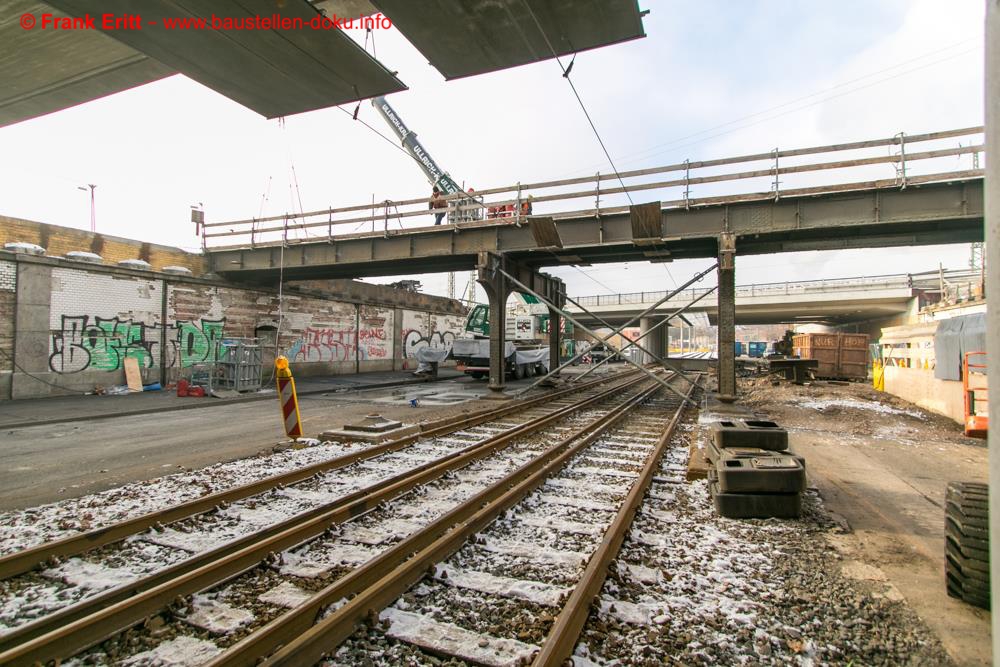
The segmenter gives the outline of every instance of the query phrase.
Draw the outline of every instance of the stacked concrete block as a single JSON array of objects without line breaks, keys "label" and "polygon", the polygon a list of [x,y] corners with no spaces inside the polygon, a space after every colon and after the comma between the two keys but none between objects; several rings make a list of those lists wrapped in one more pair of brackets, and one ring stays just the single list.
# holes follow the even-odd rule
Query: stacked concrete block
[{"label": "stacked concrete block", "polygon": [[713,423],[707,457],[712,466],[709,472],[709,490],[717,511],[722,516],[733,518],[796,518],[801,512],[801,494],[806,485],[805,462],[803,458],[788,451],[787,431],[771,421],[733,419]]}]

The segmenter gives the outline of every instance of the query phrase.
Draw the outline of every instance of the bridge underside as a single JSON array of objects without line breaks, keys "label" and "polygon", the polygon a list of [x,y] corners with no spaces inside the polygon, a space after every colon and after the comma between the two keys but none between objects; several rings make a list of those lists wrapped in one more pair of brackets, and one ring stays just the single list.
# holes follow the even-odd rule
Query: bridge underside
[{"label": "bridge underside", "polygon": [[799,251],[902,246],[971,242],[983,239],[983,179],[977,178],[950,182],[811,196],[680,209],[664,209],[660,215],[658,236],[635,239],[629,213],[560,218],[554,221],[563,247],[538,247],[529,224],[518,225],[490,220],[466,224],[348,235],[289,243],[283,250],[278,243],[253,247],[210,249],[213,270],[230,279],[259,284],[275,284],[282,269],[285,279],[346,278],[439,272],[475,269],[479,252],[490,252],[508,257],[529,268],[631,261],[652,261],[717,257],[719,235],[728,232],[735,235],[737,255]]},{"label": "bridge underside", "polygon": [[[745,325],[791,323],[819,323],[832,325],[888,318],[905,313],[910,308],[912,297],[906,296],[894,299],[809,300],[797,300],[793,302],[761,304],[736,303],[735,325]],[[622,310],[606,311],[596,308],[591,311],[612,325],[621,325],[642,312],[642,305],[633,310]],[[697,305],[687,312],[704,314],[708,324],[714,325],[718,323],[718,305],[713,301],[702,307]],[[655,310],[650,317],[663,316],[678,306],[671,304],[669,308],[665,307]],[[593,317],[581,313],[578,318],[585,323],[597,324]]]}]

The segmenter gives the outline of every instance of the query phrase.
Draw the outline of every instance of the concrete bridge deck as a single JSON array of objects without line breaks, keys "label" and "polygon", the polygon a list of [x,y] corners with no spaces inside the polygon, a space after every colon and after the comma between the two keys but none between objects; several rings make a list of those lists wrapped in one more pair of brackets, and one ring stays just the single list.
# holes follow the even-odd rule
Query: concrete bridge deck
[{"label": "concrete bridge deck", "polygon": [[[935,274],[910,274],[744,285],[735,287],[736,324],[766,324],[788,322],[814,322],[837,323],[883,318],[904,313],[914,307],[914,300],[923,291],[937,291],[939,276]],[[573,300],[593,314],[613,324],[621,324],[644,311],[667,295],[665,291],[585,296]],[[665,302],[650,315],[664,315],[683,306],[715,288],[692,287]],[[704,313],[712,324],[717,323],[718,305],[715,299],[704,298],[693,305],[686,313]],[[566,309],[586,323],[597,324],[597,319],[571,304]],[[967,272],[949,272],[942,275],[949,281],[965,276]]]}]

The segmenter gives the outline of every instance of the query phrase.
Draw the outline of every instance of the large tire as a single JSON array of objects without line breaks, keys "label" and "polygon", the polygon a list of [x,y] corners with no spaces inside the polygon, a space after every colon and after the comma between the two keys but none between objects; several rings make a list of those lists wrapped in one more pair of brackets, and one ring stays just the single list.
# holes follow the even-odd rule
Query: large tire
[{"label": "large tire", "polygon": [[546,367],[542,364],[537,364],[534,366],[535,376],[543,376],[547,374]]},{"label": "large tire", "polygon": [[518,364],[514,363],[513,376],[515,380],[520,380],[524,378],[526,374],[525,364]]},{"label": "large tire", "polygon": [[946,588],[948,595],[984,609],[990,609],[989,544],[988,513],[988,487],[984,484],[951,482],[947,487],[945,513],[945,542]]},{"label": "large tire", "polygon": [[479,380],[484,378],[486,374],[485,372],[481,371],[471,371],[470,374],[473,379]]}]

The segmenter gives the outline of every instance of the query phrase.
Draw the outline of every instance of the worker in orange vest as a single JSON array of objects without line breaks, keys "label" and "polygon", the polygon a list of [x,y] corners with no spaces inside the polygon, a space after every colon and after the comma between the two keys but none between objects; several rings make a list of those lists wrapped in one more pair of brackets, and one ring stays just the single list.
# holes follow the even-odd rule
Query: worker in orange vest
[{"label": "worker in orange vest", "polygon": [[532,215],[533,205],[533,196],[529,195],[527,199],[521,203],[521,213],[522,217],[526,217]]}]

